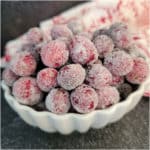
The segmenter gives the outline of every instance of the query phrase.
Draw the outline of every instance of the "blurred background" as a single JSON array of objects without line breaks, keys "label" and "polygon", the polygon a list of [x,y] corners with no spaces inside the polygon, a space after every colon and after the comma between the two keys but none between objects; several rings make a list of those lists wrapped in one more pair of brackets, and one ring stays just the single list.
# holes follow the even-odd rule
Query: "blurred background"
[{"label": "blurred background", "polygon": [[15,38],[27,31],[30,28],[38,25],[40,21],[47,19],[56,15],[57,15],[65,10],[74,6],[81,3],[86,2],[84,1],[48,1],[50,2],[42,1],[35,1],[37,2],[31,1],[2,1],[1,4],[1,16],[2,14],[1,20],[2,24],[1,25],[2,49],[4,48],[6,42]]},{"label": "blurred background", "polygon": [[[116,148],[122,149],[120,148],[148,149],[149,145],[148,125],[149,121],[149,108],[148,101],[144,98],[137,107],[117,123],[111,124],[106,127],[102,129],[97,130],[91,129],[86,133],[82,134],[75,132],[70,135],[66,136],[61,135],[57,133],[51,134],[45,133],[24,123],[16,113],[9,107],[4,98],[3,92],[1,92],[1,145],[2,149],[8,149],[12,148],[14,149],[18,148],[27,149],[36,149],[67,148],[81,148],[88,149],[92,148],[97,149],[103,148],[107,149],[111,148],[118,149]],[[68,9],[86,1],[48,1],[50,2],[42,1],[44,2],[39,1],[33,2],[35,1],[1,1],[1,40],[2,52],[3,54],[3,49],[6,42],[17,37],[28,30],[30,28],[38,25],[40,21],[47,19],[56,15]]]}]

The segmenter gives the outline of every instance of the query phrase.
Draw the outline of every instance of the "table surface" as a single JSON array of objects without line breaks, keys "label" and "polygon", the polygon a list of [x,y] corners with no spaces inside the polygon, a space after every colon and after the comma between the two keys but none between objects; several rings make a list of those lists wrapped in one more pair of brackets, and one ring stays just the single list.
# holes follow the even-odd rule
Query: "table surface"
[{"label": "table surface", "polygon": [[[125,116],[119,121],[115,123],[109,125],[101,129],[96,130],[90,129],[87,133],[81,134],[77,132],[73,132],[72,134],[65,136],[58,133],[49,134],[44,132],[37,128],[29,126],[25,122],[21,120],[19,116],[9,107],[4,98],[3,91],[1,93],[1,148],[13,148],[34,149],[67,148],[73,148],[71,149],[80,148],[123,148],[148,149],[149,145],[149,137],[148,133],[149,119],[149,102],[148,98],[142,98],[141,102],[136,106],[136,108]],[[2,48],[6,41],[11,39],[26,31],[30,27],[35,25],[41,20],[45,19],[54,15],[70,7],[79,3],[80,2],[36,2],[2,2]],[[41,9],[41,5],[46,8],[50,7],[51,8],[49,12],[43,10],[37,17],[30,17],[31,12],[35,12]],[[24,26],[25,22],[28,22],[28,26]],[[12,21],[11,27],[7,24]],[[47,5],[47,3],[50,3],[51,5]],[[13,21],[14,16],[15,17],[16,19]],[[54,7],[52,7],[53,3]]]}]

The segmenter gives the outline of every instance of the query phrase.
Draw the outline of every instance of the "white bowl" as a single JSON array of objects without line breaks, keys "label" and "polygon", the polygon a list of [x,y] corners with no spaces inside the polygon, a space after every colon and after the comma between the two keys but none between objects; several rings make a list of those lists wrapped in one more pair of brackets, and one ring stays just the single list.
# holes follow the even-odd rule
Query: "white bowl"
[{"label": "white bowl", "polygon": [[[127,98],[127,99],[112,106],[106,109],[102,110],[94,110],[93,112],[86,114],[69,113],[62,115],[57,115],[50,112],[44,111],[40,112],[35,110],[30,107],[23,105],[19,104],[17,100],[15,98],[11,93],[10,89],[2,80],[2,87],[4,91],[4,95],[6,100],[11,107],[12,107],[14,111],[16,111],[23,120],[30,125],[37,127],[38,127],[42,130],[48,132],[54,132],[58,131],[62,134],[69,134],[74,131],[78,131],[82,133],[88,131],[89,128],[101,128],[105,126],[109,123],[111,123],[117,121],[121,118],[128,112],[133,109],[140,100],[144,93],[144,92],[150,83],[150,76],[149,76],[146,81],[142,83],[136,91],[130,94]],[[147,63],[150,64],[150,59],[146,58]]]},{"label": "white bowl", "polygon": [[[86,114],[69,113],[62,115],[57,115],[50,112],[44,111],[40,112],[35,110],[30,107],[23,105],[19,104],[12,95],[9,87],[2,80],[2,87],[4,91],[5,98],[8,103],[18,114],[24,121],[30,125],[37,127],[44,131],[49,132],[59,132],[63,134],[69,134],[74,131],[78,131],[82,133],[87,131],[90,128],[96,128],[98,129],[103,127],[110,123],[114,122],[118,120],[135,107],[136,105],[140,100],[143,95],[144,92],[150,84],[150,75],[147,80],[141,84],[137,90],[129,95],[127,99],[112,106],[106,109],[102,110],[96,110],[90,113]],[[78,12],[82,8],[88,6],[93,6],[88,3],[87,3],[70,10],[63,14],[67,17],[75,12],[74,11]],[[47,27],[50,27],[51,23],[51,19],[41,23],[40,26],[42,30],[46,32]],[[17,48],[19,41],[17,40],[10,43],[13,45],[14,43]],[[150,64],[150,60],[146,57],[145,57],[148,64]],[[112,2],[114,1],[108,0]]]}]

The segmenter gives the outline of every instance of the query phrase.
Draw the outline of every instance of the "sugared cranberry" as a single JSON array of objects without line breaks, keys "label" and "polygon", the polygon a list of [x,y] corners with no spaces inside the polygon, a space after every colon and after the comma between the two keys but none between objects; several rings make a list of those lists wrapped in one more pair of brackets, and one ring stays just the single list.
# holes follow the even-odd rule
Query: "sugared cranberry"
[{"label": "sugared cranberry", "polygon": [[127,74],[132,70],[133,66],[133,60],[131,56],[125,52],[123,51],[115,51],[111,53],[110,53],[107,55],[106,56],[104,61],[104,65],[108,68],[111,73],[118,76],[123,76]]},{"label": "sugared cranberry", "polygon": [[8,86],[12,86],[15,81],[20,77],[18,76],[8,68],[7,68],[3,71],[2,76],[2,77],[5,82]]},{"label": "sugared cranberry", "polygon": [[57,70],[52,68],[46,68],[41,70],[40,70],[37,75],[37,83],[41,90],[46,92],[51,91],[49,90],[57,85]]},{"label": "sugared cranberry", "polygon": [[98,102],[98,98],[97,94],[95,90],[89,86],[84,84],[82,84],[82,85],[76,88],[71,94],[71,97],[70,95],[72,105],[75,110],[80,113],[88,113],[94,110],[97,106]]},{"label": "sugared cranberry", "polygon": [[113,51],[114,45],[114,44],[111,38],[106,35],[100,35],[96,37],[93,42],[94,42],[95,46],[96,47],[100,57],[102,58],[109,53]]},{"label": "sugared cranberry", "polygon": [[126,25],[122,23],[117,23],[113,24],[110,28],[110,34],[116,46],[120,48],[128,48],[130,45],[131,41],[130,37],[130,33],[129,33],[127,25]]},{"label": "sugared cranberry", "polygon": [[87,74],[86,80],[90,86],[91,86],[97,89],[101,88],[101,86],[105,86],[111,84],[112,80],[112,76],[108,69],[103,66],[100,64],[93,64],[91,68],[91,70],[90,68]]},{"label": "sugared cranberry", "polygon": [[67,65],[60,69],[60,70],[57,77],[58,84],[62,87],[67,90],[71,90],[82,84],[85,78],[85,70],[81,65],[77,64],[69,64],[71,65]]},{"label": "sugared cranberry", "polygon": [[70,55],[72,59],[73,62],[76,63],[83,64],[81,65],[87,64],[91,64],[95,62],[98,58],[98,53],[93,43],[87,38],[83,36],[75,36],[72,41],[70,47]]},{"label": "sugared cranberry", "polygon": [[118,102],[120,98],[118,90],[114,87],[110,86],[105,86],[101,87],[98,91],[97,89],[98,99],[98,103],[97,108],[99,109],[103,109],[112,105]]},{"label": "sugared cranberry", "polygon": [[140,57],[136,57],[135,59],[134,57],[134,63],[133,68],[126,76],[127,80],[131,83],[136,84],[140,84],[145,81],[148,76],[149,72],[149,67],[147,63],[144,59]]},{"label": "sugared cranberry", "polygon": [[12,92],[16,99],[19,103],[27,105],[31,105],[31,106],[36,104],[40,102],[42,99],[43,94],[42,93],[36,82],[36,79],[31,77],[22,77],[18,79],[13,85],[13,87]]},{"label": "sugared cranberry", "polygon": [[69,98],[69,93],[63,89],[59,88],[55,89],[52,89],[49,93],[46,98],[45,104],[47,109],[52,112],[56,114],[62,114],[67,113],[71,106]]},{"label": "sugared cranberry", "polygon": [[54,68],[58,68],[63,65],[68,61],[69,53],[68,49],[66,45],[63,41],[59,40],[53,40],[55,41],[51,41],[43,46],[40,55],[41,53],[41,57],[42,61],[46,66]]},{"label": "sugared cranberry", "polygon": [[101,28],[103,29],[99,29],[95,31],[94,32],[92,37],[92,41],[94,41],[96,37],[101,35],[105,35],[109,36],[109,30],[105,28]]},{"label": "sugared cranberry", "polygon": [[43,39],[42,31],[38,28],[36,27],[32,28],[27,32],[27,39],[29,42],[30,43],[36,44],[40,43]]},{"label": "sugared cranberry", "polygon": [[71,30],[65,25],[56,25],[52,27],[51,32],[51,36],[53,40],[54,38],[54,40],[61,37],[65,37],[70,39],[73,35]]},{"label": "sugared cranberry", "polygon": [[26,51],[21,51],[17,53],[16,53],[12,60],[11,60],[10,64],[10,68],[16,75],[21,76],[27,76],[31,75],[35,72],[37,65],[36,61],[34,57],[30,52]]}]

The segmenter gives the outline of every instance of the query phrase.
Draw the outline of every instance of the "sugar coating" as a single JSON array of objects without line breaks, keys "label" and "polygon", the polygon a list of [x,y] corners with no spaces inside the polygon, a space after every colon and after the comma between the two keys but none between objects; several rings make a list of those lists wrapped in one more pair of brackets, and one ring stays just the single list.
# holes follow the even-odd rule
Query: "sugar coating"
[{"label": "sugar coating", "polygon": [[75,110],[80,113],[87,113],[91,112],[97,107],[98,101],[98,96],[95,90],[89,86],[85,84],[83,84],[78,87],[72,92],[70,97],[72,105]]},{"label": "sugar coating", "polygon": [[86,64],[90,64],[95,62],[98,58],[98,53],[93,43],[87,38],[83,36],[75,36],[72,41],[71,43],[70,50],[70,55],[72,59],[72,60],[74,63],[78,63],[83,65]]},{"label": "sugar coating", "polygon": [[113,86],[118,87],[119,85],[124,83],[124,78],[125,77],[121,76],[112,75],[112,79],[111,86]]},{"label": "sugar coating", "polygon": [[90,70],[88,71],[86,79],[87,83],[91,86],[96,89],[100,89],[102,87],[100,86],[105,86],[111,84],[112,80],[112,76],[108,69],[103,66],[100,64],[93,64]]},{"label": "sugar coating", "polygon": [[63,114],[68,112],[71,106],[69,98],[69,93],[65,90],[61,88],[55,88],[51,90],[47,96],[45,102],[46,108],[50,111],[56,114]]},{"label": "sugar coating", "polygon": [[41,70],[40,70],[37,75],[37,83],[39,87],[41,90],[46,92],[51,91],[49,90],[57,85],[57,70],[52,68],[46,68]]},{"label": "sugar coating", "polygon": [[109,36],[109,30],[105,28],[100,29],[96,30],[93,32],[92,41],[94,41],[97,36],[101,35],[105,35]]},{"label": "sugar coating", "polygon": [[126,75],[126,79],[131,83],[136,84],[140,84],[145,81],[148,76],[149,72],[149,67],[145,60],[144,59],[140,57],[136,57],[135,59],[134,57],[134,65],[132,70]]},{"label": "sugar coating", "polygon": [[29,105],[31,106],[36,104],[40,102],[42,100],[43,94],[38,86],[36,82],[36,79],[31,77],[22,77],[18,79],[13,85],[12,92],[18,102],[22,104]]},{"label": "sugar coating", "polygon": [[130,93],[132,93],[133,90],[131,85],[127,83],[125,83],[121,84],[119,87],[118,85],[118,89],[122,98],[126,98]]},{"label": "sugar coating", "polygon": [[42,31],[38,28],[36,27],[32,28],[27,32],[27,39],[29,42],[30,43],[36,44],[40,43],[43,39]]},{"label": "sugar coating", "polygon": [[49,67],[56,68],[58,68],[63,65],[68,61],[69,53],[68,49],[66,45],[63,41],[59,40],[54,40],[52,41],[51,41],[46,44],[42,47],[40,55],[41,55],[41,59],[44,64],[45,65]]},{"label": "sugar coating", "polygon": [[133,60],[131,56],[125,52],[123,51],[114,51],[114,52],[107,54],[104,60],[104,64],[112,74],[119,76],[123,76],[127,74],[132,70],[133,66]]},{"label": "sugar coating", "polygon": [[130,37],[130,33],[129,33],[127,25],[126,25],[122,23],[117,23],[113,24],[110,28],[110,34],[115,44],[118,48],[128,48],[130,45],[131,40]]},{"label": "sugar coating", "polygon": [[57,77],[58,84],[62,87],[67,90],[71,90],[82,84],[85,78],[85,69],[79,64],[69,64],[71,65],[67,65],[60,69],[60,70]]},{"label": "sugar coating", "polygon": [[120,98],[118,90],[114,87],[110,86],[104,86],[102,87],[98,90],[96,91],[98,95],[98,103],[97,108],[99,109],[103,109],[117,103],[118,101],[119,103]]},{"label": "sugar coating", "polygon": [[26,51],[21,51],[17,53],[16,53],[12,60],[11,60],[10,64],[10,68],[16,75],[21,76],[27,76],[31,75],[35,72],[37,65],[37,63],[34,57],[30,52]]},{"label": "sugar coating", "polygon": [[8,86],[12,86],[15,81],[20,77],[18,76],[8,68],[7,68],[3,71],[2,76],[2,78]]},{"label": "sugar coating", "polygon": [[71,20],[67,25],[70,30],[75,34],[80,33],[82,30],[83,32],[83,25],[81,21],[76,19],[77,20]]},{"label": "sugar coating", "polygon": [[114,45],[114,44],[111,38],[106,35],[99,35],[94,39],[93,43],[94,41],[95,47],[96,47],[100,57],[102,58],[107,54],[113,51]]},{"label": "sugar coating", "polygon": [[51,32],[51,36],[53,40],[54,38],[54,40],[60,37],[65,37],[70,39],[73,35],[71,30],[65,25],[56,25],[52,27]]},{"label": "sugar coating", "polygon": [[29,44],[24,44],[22,47],[22,51],[26,51],[31,53],[36,60],[37,61],[39,61],[39,54],[37,45],[31,44],[33,43],[27,43]]}]

